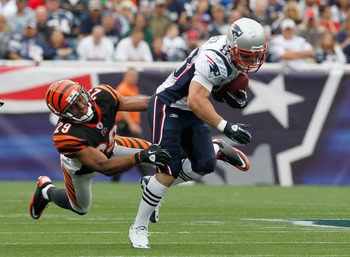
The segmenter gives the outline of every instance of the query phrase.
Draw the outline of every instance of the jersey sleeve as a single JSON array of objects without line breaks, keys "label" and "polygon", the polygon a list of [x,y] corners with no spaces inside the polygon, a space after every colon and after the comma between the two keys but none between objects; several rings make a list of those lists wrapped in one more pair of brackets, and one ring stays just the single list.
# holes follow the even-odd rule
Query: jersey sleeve
[{"label": "jersey sleeve", "polygon": [[95,101],[94,96],[95,94],[99,100],[101,99],[106,102],[111,100],[112,102],[113,100],[116,109],[118,109],[120,104],[120,94],[114,89],[111,86],[103,84],[91,89],[90,94],[91,96]]},{"label": "jersey sleeve", "polygon": [[224,55],[218,51],[213,49],[205,49],[199,56],[195,64],[196,72],[195,70],[195,75],[199,74],[200,75],[214,85],[219,85],[222,81],[226,79],[232,71],[232,67],[231,66]]}]

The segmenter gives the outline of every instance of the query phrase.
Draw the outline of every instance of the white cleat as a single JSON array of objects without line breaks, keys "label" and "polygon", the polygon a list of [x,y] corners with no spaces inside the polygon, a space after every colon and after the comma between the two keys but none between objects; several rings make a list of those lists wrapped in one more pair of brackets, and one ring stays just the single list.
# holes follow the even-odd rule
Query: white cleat
[{"label": "white cleat", "polygon": [[131,243],[133,248],[138,249],[149,249],[151,248],[149,244],[148,237],[149,233],[146,227],[145,226],[141,226],[134,228],[134,225],[132,225],[129,230],[129,239]]}]

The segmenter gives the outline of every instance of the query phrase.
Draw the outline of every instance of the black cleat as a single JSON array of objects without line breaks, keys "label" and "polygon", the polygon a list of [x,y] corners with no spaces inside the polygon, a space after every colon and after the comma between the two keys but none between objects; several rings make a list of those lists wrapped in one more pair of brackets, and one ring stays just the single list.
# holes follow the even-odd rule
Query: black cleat
[{"label": "black cleat", "polygon": [[45,176],[40,176],[38,179],[37,183],[37,187],[35,192],[31,200],[29,208],[30,214],[33,219],[39,219],[47,205],[50,201],[43,198],[42,193],[42,189],[46,187],[47,185],[52,184],[52,183],[49,177]]}]

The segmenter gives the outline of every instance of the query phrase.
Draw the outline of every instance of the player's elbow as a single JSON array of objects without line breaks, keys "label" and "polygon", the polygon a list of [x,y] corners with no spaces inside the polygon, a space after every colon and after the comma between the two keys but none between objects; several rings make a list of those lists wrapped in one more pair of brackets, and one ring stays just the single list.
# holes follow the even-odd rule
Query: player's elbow
[{"label": "player's elbow", "polygon": [[199,97],[192,96],[192,97],[189,96],[187,100],[187,104],[190,109],[195,112],[195,111],[200,109],[201,107],[201,102]]}]

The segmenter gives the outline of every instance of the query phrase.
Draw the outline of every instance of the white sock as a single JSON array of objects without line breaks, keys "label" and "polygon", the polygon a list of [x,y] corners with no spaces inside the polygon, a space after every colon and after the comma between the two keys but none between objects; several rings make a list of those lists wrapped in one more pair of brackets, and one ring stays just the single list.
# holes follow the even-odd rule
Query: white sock
[{"label": "white sock", "polygon": [[215,157],[220,149],[219,145],[215,143],[213,143],[213,144],[215,155]]},{"label": "white sock", "polygon": [[54,187],[54,185],[52,184],[47,185],[45,188],[42,189],[42,195],[44,199],[49,200],[49,198],[47,192],[49,188]]},{"label": "white sock", "polygon": [[179,175],[176,179],[172,184],[171,186],[174,186],[181,183],[196,180],[200,180],[203,176],[197,173],[192,170],[191,163],[189,159],[184,159],[182,165],[182,169],[179,174]]},{"label": "white sock", "polygon": [[149,181],[149,182],[142,195],[142,199],[141,200],[136,218],[134,223],[134,227],[143,226],[148,227],[149,219],[151,215],[155,208],[161,200],[166,191],[169,188],[161,184],[156,180],[155,176],[152,176]]}]

